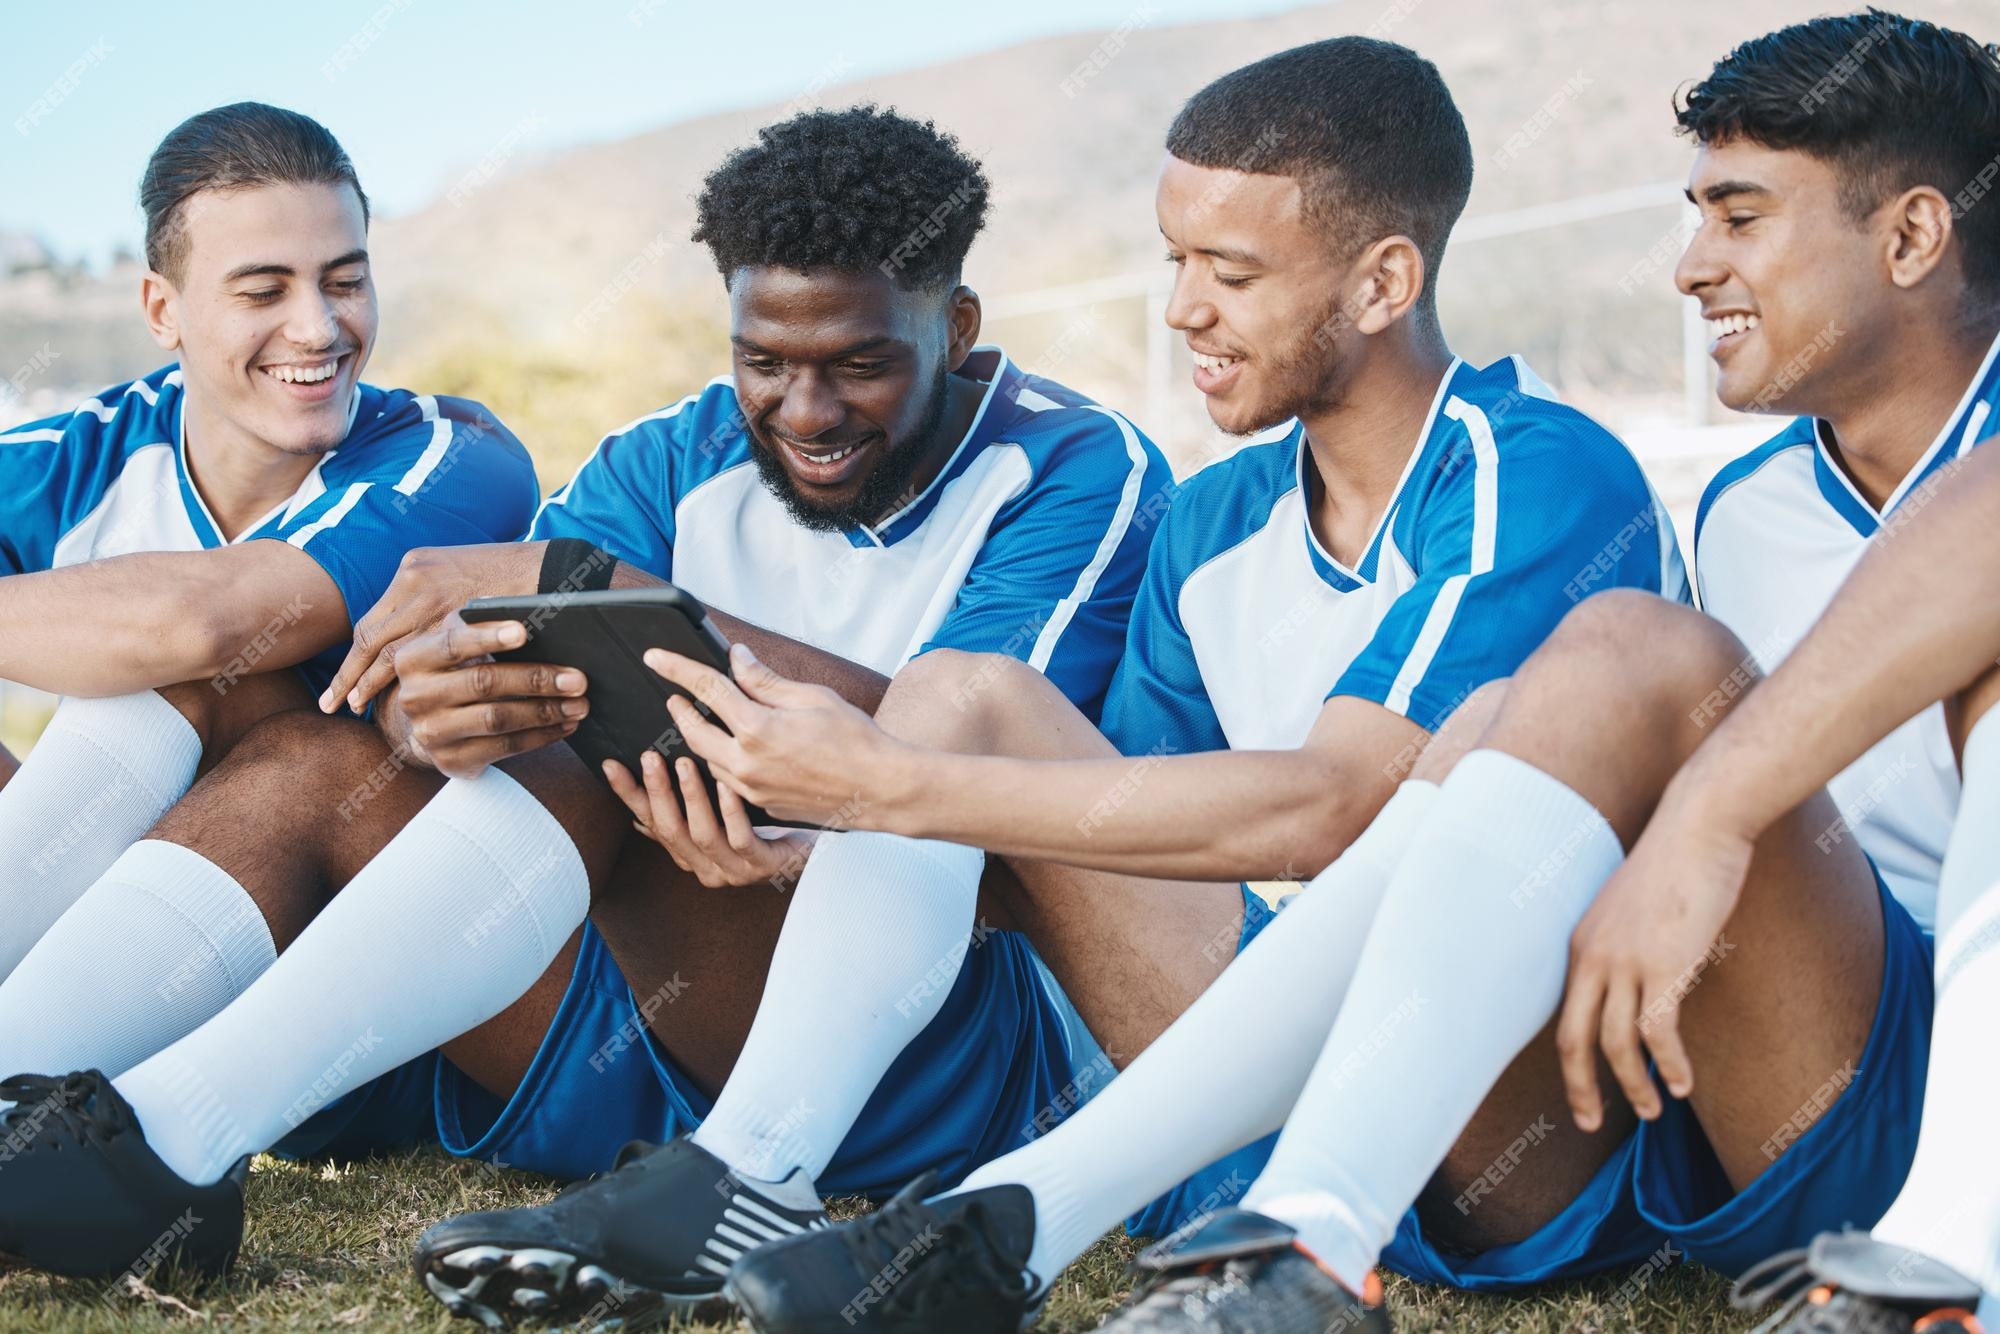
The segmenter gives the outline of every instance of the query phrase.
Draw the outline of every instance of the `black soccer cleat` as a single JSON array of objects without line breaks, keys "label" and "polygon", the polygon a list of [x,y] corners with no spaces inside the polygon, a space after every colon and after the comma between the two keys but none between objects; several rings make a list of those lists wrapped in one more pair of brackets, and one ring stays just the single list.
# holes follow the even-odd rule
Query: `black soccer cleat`
[{"label": "black soccer cleat", "polygon": [[1730,1303],[1739,1310],[1756,1310],[1777,1301],[1781,1305],[1757,1330],[1793,1334],[1981,1334],[1982,1326],[1972,1312],[1982,1297],[1977,1285],[1941,1262],[1857,1231],[1821,1234],[1806,1248],[1780,1253],[1746,1270],[1731,1288]]},{"label": "black soccer cleat", "polygon": [[249,1168],[247,1156],[214,1185],[192,1185],[169,1168],[151,1148],[131,1107],[102,1073],[92,1069],[59,1078],[22,1074],[0,1082],[0,1098],[15,1103],[0,1114],[0,1259],[59,1274],[86,1277],[140,1276],[163,1264],[205,1277],[226,1273],[240,1248],[244,1223],[243,1185]]},{"label": "black soccer cleat", "polygon": [[611,1171],[570,1187],[544,1206],[465,1214],[430,1227],[419,1240],[414,1264],[424,1285],[452,1313],[499,1329],[514,1319],[532,1318],[628,1328],[678,1316],[719,1313],[725,1276],[737,1258],[759,1246],[828,1226],[815,1189],[802,1170],[777,1185],[742,1178],[685,1136],[661,1147],[635,1142],[621,1151]]},{"label": "black soccer cleat", "polygon": [[1293,1227],[1248,1209],[1228,1208],[1215,1213],[1144,1250],[1132,1264],[1142,1279],[1132,1298],[1100,1328],[1125,1334],[1385,1334],[1392,1328],[1377,1282],[1371,1273],[1365,1297],[1349,1291],[1296,1244]]},{"label": "black soccer cleat", "polygon": [[1026,1267],[1034,1231],[1034,1201],[1027,1187],[1006,1185],[925,1201],[935,1186],[935,1173],[926,1173],[873,1213],[823,1230],[772,1244],[744,1257],[729,1275],[728,1294],[758,1334],[846,1334],[876,1330],[888,1334],[1013,1334],[1033,1321],[1041,1298]]}]

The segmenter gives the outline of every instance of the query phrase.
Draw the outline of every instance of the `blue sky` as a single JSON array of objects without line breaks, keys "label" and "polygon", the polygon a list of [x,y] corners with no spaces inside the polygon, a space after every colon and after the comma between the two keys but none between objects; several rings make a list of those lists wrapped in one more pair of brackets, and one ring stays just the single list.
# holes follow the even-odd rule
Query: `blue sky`
[{"label": "blue sky", "polygon": [[732,108],[787,101],[822,86],[969,54],[1056,33],[1211,20],[1283,10],[1299,0],[1012,0],[1000,5],[888,3],[719,3],[714,0],[573,0],[569,2],[386,0],[290,7],[212,3],[72,3],[9,5],[0,19],[0,229],[33,231],[65,257],[101,261],[120,243],[136,249],[141,227],[133,193],[148,154],[167,129],[200,109],[237,100],[264,100],[299,109],[326,122],[353,155],[379,211],[392,214],[417,208],[498,151],[508,160]]}]

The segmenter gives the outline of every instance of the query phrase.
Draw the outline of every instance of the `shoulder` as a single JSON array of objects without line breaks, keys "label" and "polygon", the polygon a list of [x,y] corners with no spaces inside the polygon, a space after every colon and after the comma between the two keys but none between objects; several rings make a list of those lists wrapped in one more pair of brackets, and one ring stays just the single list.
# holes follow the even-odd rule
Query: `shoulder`
[{"label": "shoulder", "polygon": [[1037,477],[1058,474],[1081,483],[1092,477],[1111,479],[1154,470],[1165,476],[1166,462],[1150,438],[1123,414],[1057,382],[1006,363],[984,411],[1006,414],[993,428],[993,439],[1020,447]]},{"label": "shoulder", "polygon": [[175,441],[183,375],[177,366],[169,366],[142,378],[107,388],[83,400],[69,411],[0,431],[0,445],[40,446],[52,452],[85,454],[98,453],[126,454],[149,444]]},{"label": "shoulder", "polygon": [[1200,469],[1179,485],[1167,512],[1161,539],[1176,563],[1186,572],[1240,545],[1266,527],[1276,506],[1298,487],[1298,456],[1304,427],[1293,420],[1258,434],[1239,450]]},{"label": "shoulder", "polygon": [[1594,418],[1560,399],[1518,356],[1507,356],[1482,369],[1460,368],[1442,398],[1427,449],[1434,474],[1428,493],[1475,495],[1482,467],[1496,471],[1503,484],[1526,477],[1528,485],[1507,485],[1503,495],[1510,507],[1528,503],[1571,512],[1601,503],[1619,506],[1632,513],[1651,502],[1651,489],[1636,458],[1618,436]]},{"label": "shoulder", "polygon": [[604,435],[598,452],[622,470],[669,478],[676,490],[684,492],[750,459],[751,444],[731,377],[722,376],[671,404],[633,420]]},{"label": "shoulder", "polygon": [[1788,424],[1769,440],[1723,466],[1705,487],[1698,506],[1694,535],[1697,545],[1712,514],[1730,493],[1764,475],[1771,466],[1795,459],[1810,459],[1814,441],[1814,424],[1809,418],[1798,418]]}]

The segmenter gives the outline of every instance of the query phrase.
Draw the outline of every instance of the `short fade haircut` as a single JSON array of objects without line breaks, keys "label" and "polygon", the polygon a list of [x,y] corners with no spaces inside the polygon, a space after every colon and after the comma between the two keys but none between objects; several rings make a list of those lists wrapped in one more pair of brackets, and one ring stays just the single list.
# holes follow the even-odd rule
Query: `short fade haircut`
[{"label": "short fade haircut", "polygon": [[238,189],[280,184],[349,185],[359,198],[365,227],[370,208],[349,156],[325,126],[303,114],[261,103],[243,102],[211,109],[186,119],[162,140],[149,160],[140,185],[139,201],[146,220],[145,255],[148,266],[178,284],[182,279],[189,249],[184,217],[188,200],[201,191]]},{"label": "short fade haircut", "polygon": [[1224,75],[1190,97],[1168,130],[1167,152],[1195,166],[1293,177],[1300,185],[1306,217],[1349,254],[1395,233],[1409,236],[1423,256],[1426,272],[1422,306],[1434,310],[1436,280],[1447,239],[1471,192],[1473,151],[1462,116],[1435,65],[1402,45],[1362,36],[1341,36],[1291,48]]},{"label": "short fade haircut", "polygon": [[1841,204],[1857,223],[1911,186],[1930,185],[1951,201],[1967,284],[1986,295],[2000,289],[2000,199],[1973,208],[2000,176],[2000,55],[1994,46],[1928,22],[1872,8],[1863,13],[1814,19],[1744,42],[1717,63],[1707,78],[1681,92],[1676,105],[1678,130],[1704,145],[1744,140],[1770,149],[1801,151],[1829,164],[1839,176]]},{"label": "short fade haircut", "polygon": [[980,164],[961,150],[955,138],[932,124],[865,104],[838,110],[812,110],[759,130],[757,143],[735,151],[704,180],[692,239],[707,246],[726,283],[745,267],[780,266],[800,271],[823,267],[852,272],[879,271],[904,290],[933,290],[957,285],[972,241],[985,224],[989,186]]}]

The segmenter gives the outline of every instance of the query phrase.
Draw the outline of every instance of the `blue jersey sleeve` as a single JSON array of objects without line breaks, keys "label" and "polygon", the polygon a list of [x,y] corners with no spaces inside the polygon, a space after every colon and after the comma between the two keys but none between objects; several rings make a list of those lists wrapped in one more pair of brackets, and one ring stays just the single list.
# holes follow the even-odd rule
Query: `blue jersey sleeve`
[{"label": "blue jersey sleeve", "polygon": [[698,416],[686,402],[680,411],[650,417],[605,437],[568,484],[540,508],[531,535],[533,541],[572,538],[587,540],[618,559],[666,579],[671,579],[675,535],[670,473],[675,452],[681,449]]},{"label": "blue jersey sleeve", "polygon": [[1189,572],[1179,528],[1190,520],[1186,508],[1177,502],[1162,520],[1133,611],[1122,657],[1110,686],[1103,714],[1102,731],[1124,755],[1181,754],[1228,749],[1228,742],[1208,694],[1179,607],[1179,591]]},{"label": "blue jersey sleeve", "polygon": [[1129,422],[1108,410],[1091,407],[1069,413],[1057,439],[1035,445],[1046,452],[1027,488],[1001,508],[947,615],[920,652],[942,647],[1011,656],[1038,669],[1089,717],[1096,719],[1121,652],[1154,527],[1147,519],[1149,499],[1171,490],[1171,476],[1160,454]]},{"label": "blue jersey sleeve", "polygon": [[107,436],[104,422],[93,412],[85,410],[36,421],[0,433],[0,576],[50,569],[61,537],[89,515],[121,464],[117,447]]},{"label": "blue jersey sleeve", "polygon": [[1418,581],[1392,604],[1371,640],[1329,693],[1369,699],[1433,732],[1479,686],[1511,675],[1583,596],[1614,586],[1662,592],[1664,572],[1678,564],[1662,555],[1672,533],[1636,463],[1615,439],[1579,415],[1508,424],[1505,451],[1496,446],[1492,426],[1480,409],[1453,398],[1443,410],[1463,426],[1466,441],[1445,455],[1448,475],[1420,499],[1407,536]]},{"label": "blue jersey sleeve", "polygon": [[480,405],[459,399],[419,397],[396,393],[357,451],[351,442],[327,464],[327,491],[268,533],[313,557],[336,583],[352,622],[366,615],[387,588],[406,553],[415,548],[517,541],[526,530],[538,493],[532,462],[518,440]]}]

